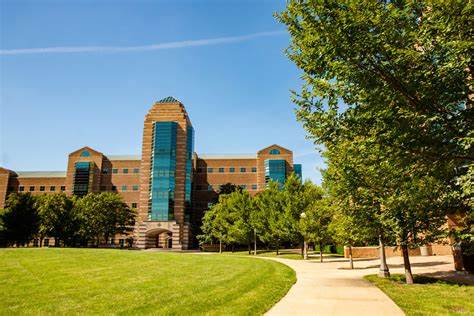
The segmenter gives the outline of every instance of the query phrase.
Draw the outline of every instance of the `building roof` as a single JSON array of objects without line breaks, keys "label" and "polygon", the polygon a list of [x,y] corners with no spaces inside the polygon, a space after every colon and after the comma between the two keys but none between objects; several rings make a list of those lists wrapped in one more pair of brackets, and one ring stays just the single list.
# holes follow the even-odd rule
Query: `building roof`
[{"label": "building roof", "polygon": [[141,156],[139,155],[107,155],[106,157],[110,160],[141,160]]},{"label": "building roof", "polygon": [[180,101],[173,97],[172,96],[168,96],[168,97],[162,99],[156,102],[157,103],[181,103]]},{"label": "building roof", "polygon": [[256,155],[254,154],[232,154],[210,155],[204,154],[202,155],[198,155],[198,158],[201,159],[208,160],[213,159],[217,160],[218,159],[257,159]]},{"label": "building roof", "polygon": [[27,178],[57,178],[66,177],[66,172],[64,171],[18,171],[14,173],[16,173],[18,177]]}]

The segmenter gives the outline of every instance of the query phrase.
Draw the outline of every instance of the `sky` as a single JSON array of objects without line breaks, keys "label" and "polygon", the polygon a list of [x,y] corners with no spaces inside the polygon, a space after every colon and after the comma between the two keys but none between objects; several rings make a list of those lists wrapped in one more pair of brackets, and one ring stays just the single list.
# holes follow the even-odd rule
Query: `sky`
[{"label": "sky", "polygon": [[301,73],[285,55],[284,50],[290,43],[285,27],[275,20],[273,13],[284,9],[285,1],[232,1],[172,1],[50,0],[16,1],[0,0],[0,166],[17,171],[48,170],[66,170],[68,153],[87,145],[107,155],[140,154],[144,116],[155,101],[172,96],[184,103],[196,132],[195,151],[199,154],[250,154],[275,143],[294,151],[294,162],[303,164],[303,177],[321,183],[320,169],[325,165],[295,115],[290,91],[301,88]]}]

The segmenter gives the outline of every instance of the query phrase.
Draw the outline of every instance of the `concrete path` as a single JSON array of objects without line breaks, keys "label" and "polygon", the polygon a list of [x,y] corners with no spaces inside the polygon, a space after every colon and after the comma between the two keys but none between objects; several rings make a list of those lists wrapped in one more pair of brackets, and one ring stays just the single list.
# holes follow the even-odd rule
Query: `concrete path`
[{"label": "concrete path", "polygon": [[[308,261],[274,258],[270,258],[290,266],[296,271],[297,281],[284,298],[268,311],[266,315],[362,315],[404,315],[403,311],[386,295],[380,290],[369,282],[363,279],[364,275],[378,273],[379,260],[370,260],[356,261],[354,270],[347,269],[349,263],[345,260],[337,259],[322,263],[315,261]],[[437,271],[448,271],[453,269],[453,261],[452,256],[435,256],[430,257],[411,257],[413,273],[429,273]],[[401,257],[387,258],[391,273],[403,273],[403,263]]]}]

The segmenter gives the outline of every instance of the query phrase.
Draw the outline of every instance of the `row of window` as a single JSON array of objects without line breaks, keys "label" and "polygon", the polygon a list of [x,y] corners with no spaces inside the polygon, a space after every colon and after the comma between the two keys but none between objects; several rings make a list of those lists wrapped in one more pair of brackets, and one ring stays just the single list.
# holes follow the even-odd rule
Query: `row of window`
[{"label": "row of window", "polygon": [[[51,192],[55,192],[56,190],[56,186],[49,186],[49,191]],[[29,192],[33,192],[37,189],[36,188],[35,186],[29,186]],[[39,186],[39,191],[44,192],[46,191],[46,186]],[[25,187],[23,186],[19,186],[18,189],[19,192],[23,192],[25,191]],[[65,191],[66,189],[66,187],[64,186],[60,186],[60,191]]]},{"label": "row of window", "polygon": [[[121,187],[121,191],[124,192],[126,192],[130,190],[131,188],[131,191],[138,191],[139,189],[139,185],[132,185],[130,189],[130,187],[126,185],[122,185]],[[100,191],[107,191],[107,186],[101,186],[100,189]],[[118,187],[113,185],[111,188],[112,191],[118,191]]]},{"label": "row of window", "polygon": [[[127,174],[131,173],[135,174],[139,174],[140,170],[139,168],[122,168],[122,174]],[[109,168],[105,167],[102,169],[102,173],[105,174],[109,174],[110,170]],[[117,168],[111,168],[112,174],[117,174],[119,173],[119,169]]]},{"label": "row of window", "polygon": [[[206,191],[213,191],[214,189],[218,190],[220,189],[222,185],[207,185],[209,186],[196,185],[196,190]],[[243,185],[239,185],[239,187],[245,190],[246,189],[257,190],[258,187],[257,184],[248,185],[244,184]]]},{"label": "row of window", "polygon": [[[198,173],[212,173],[216,171],[219,173],[224,173],[226,170],[227,169],[223,167],[215,168],[210,167],[206,169],[206,168],[199,167],[197,170]],[[240,173],[244,173],[248,172],[246,167],[239,167]],[[236,172],[236,168],[234,167],[229,167],[228,170],[228,172],[232,173]],[[249,168],[249,170],[253,173],[257,172],[257,168],[256,167]]]}]

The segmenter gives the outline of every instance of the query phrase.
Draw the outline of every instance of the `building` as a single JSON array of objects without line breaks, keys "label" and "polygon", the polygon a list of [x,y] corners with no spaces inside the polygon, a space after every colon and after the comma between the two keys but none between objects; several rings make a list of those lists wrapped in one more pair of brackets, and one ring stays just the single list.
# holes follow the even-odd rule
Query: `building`
[{"label": "building", "polygon": [[[228,183],[238,185],[252,194],[264,189],[269,180],[282,182],[293,172],[301,178],[301,165],[293,164],[293,152],[276,144],[262,149],[253,155],[221,156],[213,156],[199,155],[194,152],[194,130],[184,106],[181,102],[172,97],[168,97],[155,103],[145,116],[143,132],[141,156],[119,156],[107,155],[87,146],[79,149],[69,154],[66,172],[21,172],[0,168],[0,208],[3,208],[7,195],[12,192],[29,192],[34,195],[64,192],[69,195],[83,196],[91,192],[99,192],[110,191],[119,193],[129,206],[138,210],[138,217],[133,236],[134,247],[142,248],[160,247],[178,249],[187,249],[193,246],[193,234],[200,226],[203,213],[215,199],[221,185]],[[125,241],[121,237],[120,244]]]}]

